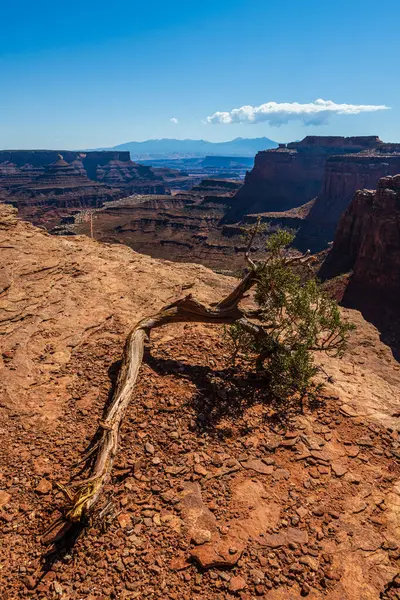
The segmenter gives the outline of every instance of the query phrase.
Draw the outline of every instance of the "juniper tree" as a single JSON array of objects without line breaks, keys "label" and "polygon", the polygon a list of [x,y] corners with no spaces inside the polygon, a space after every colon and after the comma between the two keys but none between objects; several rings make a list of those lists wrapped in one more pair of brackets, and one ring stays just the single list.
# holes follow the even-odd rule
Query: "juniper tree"
[{"label": "juniper tree", "polygon": [[249,240],[246,252],[246,259],[255,275],[255,287],[254,300],[256,307],[251,313],[252,321],[256,327],[252,330],[240,320],[229,326],[229,337],[233,348],[232,357],[235,362],[239,355],[265,380],[268,399],[280,402],[297,401],[303,409],[304,399],[315,399],[321,388],[321,383],[314,382],[319,369],[315,362],[315,352],[323,352],[337,356],[343,355],[349,332],[355,327],[342,319],[338,305],[322,288],[310,268],[312,256],[304,256],[300,261],[296,256],[290,257],[287,250],[294,238],[294,233],[284,230],[279,230],[268,237],[266,243],[267,257],[256,263],[251,257],[251,250],[254,239],[261,231],[260,220],[246,232]]},{"label": "juniper tree", "polygon": [[[266,382],[269,396],[280,402],[294,400],[302,404],[305,399],[315,396],[319,388],[314,380],[318,368],[314,362],[314,351],[320,351],[341,355],[344,350],[348,333],[352,326],[343,321],[336,303],[325,294],[316,279],[304,273],[313,258],[307,253],[301,256],[288,255],[287,248],[293,238],[291,233],[280,231],[267,237],[267,257],[257,262],[251,256],[252,245],[261,228],[259,220],[249,231],[249,242],[245,256],[249,267],[247,273],[230,293],[218,303],[209,305],[201,303],[190,294],[166,306],[156,313],[141,320],[134,325],[127,337],[118,378],[111,400],[105,407],[96,432],[81,462],[80,474],[86,473],[86,479],[76,481],[76,473],[67,486],[61,486],[69,502],[63,517],[54,524],[54,530],[61,521],[63,529],[56,536],[64,535],[74,523],[85,523],[93,512],[110,477],[114,460],[118,450],[120,429],[126,410],[134,397],[135,387],[143,357],[144,345],[153,329],[173,323],[194,322],[230,325],[230,335],[236,354],[246,355],[249,362]],[[242,301],[251,288],[255,289],[254,297],[255,309],[244,308]]]}]

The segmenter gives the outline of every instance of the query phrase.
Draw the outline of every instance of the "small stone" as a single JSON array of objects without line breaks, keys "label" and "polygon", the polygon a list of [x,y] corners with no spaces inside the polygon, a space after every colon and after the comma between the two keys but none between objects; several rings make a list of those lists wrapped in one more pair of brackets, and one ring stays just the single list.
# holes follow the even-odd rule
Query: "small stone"
[{"label": "small stone", "polygon": [[358,447],[354,446],[353,446],[346,449],[347,450],[347,454],[350,458],[354,458],[357,457],[360,451]]},{"label": "small stone", "polygon": [[235,576],[233,577],[232,577],[229,583],[229,590],[234,593],[235,593],[242,590],[247,586],[246,582],[243,577],[239,576]]},{"label": "small stone", "polygon": [[308,510],[301,506],[297,509],[296,510],[297,513],[300,518],[301,519],[302,519],[308,514]]},{"label": "small stone", "polygon": [[257,459],[251,459],[241,465],[247,469],[251,469],[257,472],[258,473],[265,475],[270,475],[272,474],[274,470],[274,466],[265,464],[265,462],[261,460]]},{"label": "small stone", "polygon": [[361,479],[359,476],[352,473],[347,473],[345,476],[345,480],[356,485],[360,484],[361,483]]},{"label": "small stone", "polygon": [[299,439],[298,436],[294,436],[296,437],[284,439],[280,442],[279,447],[288,448],[294,447],[297,443]]},{"label": "small stone", "polygon": [[61,585],[56,581],[54,581],[53,586],[54,590],[56,594],[61,595],[63,594],[63,589]]},{"label": "small stone", "polygon": [[279,481],[284,479],[286,480],[290,478],[290,472],[286,469],[279,469],[274,472],[274,479]]},{"label": "small stone", "polygon": [[303,584],[301,588],[301,593],[300,591],[302,597],[308,596],[310,592],[310,587],[307,583],[303,583]]},{"label": "small stone", "polygon": [[373,446],[373,442],[372,439],[366,436],[358,439],[357,442],[358,445],[363,446],[369,447]]},{"label": "small stone", "polygon": [[358,414],[356,410],[350,405],[348,404],[344,404],[340,407],[340,411],[344,416],[349,417],[356,417]]},{"label": "small stone", "polygon": [[329,474],[330,472],[330,468],[324,465],[319,465],[318,468],[319,473],[322,474]]},{"label": "small stone", "polygon": [[[265,589],[263,585],[258,584],[258,585],[255,586],[255,591],[257,596],[264,596]],[[241,599],[243,600],[243,598]]]},{"label": "small stone", "polygon": [[211,532],[208,530],[194,530],[192,536],[192,542],[196,545],[200,545],[210,541],[211,539]]},{"label": "small stone", "polygon": [[299,516],[297,515],[293,515],[290,520],[291,521],[291,525],[293,525],[295,526],[299,524],[300,520]]},{"label": "small stone", "polygon": [[303,572],[304,570],[304,566],[298,563],[292,563],[289,568],[289,570],[293,573],[298,574]]},{"label": "small stone", "polygon": [[353,506],[353,511],[352,509],[353,514],[357,514],[365,510],[368,506],[369,505],[361,500],[358,501],[355,501],[354,505]]},{"label": "small stone", "polygon": [[264,572],[259,569],[252,569],[250,572],[251,580],[252,578],[253,583],[257,585],[261,583],[263,581],[264,577]]},{"label": "small stone", "polygon": [[271,548],[278,548],[287,544],[287,537],[284,533],[280,533],[278,534],[271,534],[264,536],[263,544]]},{"label": "small stone", "polygon": [[29,590],[33,590],[35,588],[36,582],[33,576],[28,576],[24,578],[25,587],[26,586]]},{"label": "small stone", "polygon": [[195,464],[194,469],[194,473],[195,473],[201,476],[206,476],[208,472],[204,466],[200,464]]},{"label": "small stone", "polygon": [[311,467],[309,470],[309,475],[314,479],[318,479],[320,478],[320,474],[317,468],[315,467]]},{"label": "small stone", "polygon": [[292,527],[288,527],[287,534],[288,541],[300,544],[307,544],[308,542],[308,535],[306,530]]},{"label": "small stone", "polygon": [[52,486],[51,482],[45,479],[41,479],[37,486],[36,485],[35,491],[40,494],[47,494],[52,490]]},{"label": "small stone", "polygon": [[392,538],[386,537],[385,541],[383,542],[382,547],[385,550],[397,550],[398,546],[398,544],[396,540]]},{"label": "small stone", "polygon": [[130,514],[126,513],[120,513],[118,516],[118,521],[120,525],[121,528],[124,529],[131,524],[131,518]]},{"label": "small stone", "polygon": [[11,495],[8,493],[4,491],[0,491],[0,509],[7,504],[8,504],[11,498]]},{"label": "small stone", "polygon": [[174,571],[180,571],[189,568],[191,565],[191,563],[187,561],[185,557],[181,556],[171,559],[171,560],[169,564],[170,569]]},{"label": "small stone", "polygon": [[145,447],[144,446],[146,453],[153,455],[151,454],[154,454],[155,450],[154,446],[149,442],[146,442]]},{"label": "small stone", "polygon": [[341,477],[347,473],[348,469],[346,465],[342,463],[338,462],[332,462],[331,466],[332,470],[332,471],[336,476],[337,477]]}]

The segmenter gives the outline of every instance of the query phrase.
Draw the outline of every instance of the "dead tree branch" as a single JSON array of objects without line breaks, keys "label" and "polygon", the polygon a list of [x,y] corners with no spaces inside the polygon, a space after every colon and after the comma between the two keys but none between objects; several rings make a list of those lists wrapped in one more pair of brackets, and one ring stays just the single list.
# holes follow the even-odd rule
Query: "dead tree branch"
[{"label": "dead tree branch", "polygon": [[157,313],[138,322],[128,335],[123,353],[122,362],[113,398],[103,418],[99,423],[94,443],[82,460],[85,464],[87,476],[83,481],[71,483],[65,494],[69,498],[70,507],[66,514],[66,519],[70,522],[81,522],[92,514],[105,486],[109,480],[113,464],[118,448],[120,427],[133,394],[143,357],[144,345],[153,329],[172,323],[185,322],[228,324],[239,321],[243,327],[254,333],[258,328],[246,318],[245,313],[238,305],[248,291],[255,283],[257,276],[257,267],[254,267],[240,282],[228,296],[214,306],[204,305],[189,295],[163,308]]}]

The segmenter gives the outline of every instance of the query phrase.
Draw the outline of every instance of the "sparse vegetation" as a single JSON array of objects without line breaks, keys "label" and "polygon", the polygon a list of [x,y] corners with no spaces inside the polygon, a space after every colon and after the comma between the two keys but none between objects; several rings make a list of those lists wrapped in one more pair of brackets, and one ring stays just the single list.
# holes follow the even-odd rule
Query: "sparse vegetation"
[{"label": "sparse vegetation", "polygon": [[317,350],[338,356],[343,354],[349,332],[354,326],[343,321],[337,303],[324,292],[312,273],[307,258],[301,261],[287,256],[287,248],[292,241],[294,236],[290,232],[281,230],[269,236],[266,243],[267,259],[256,264],[250,259],[251,246],[255,237],[259,232],[259,223],[255,223],[248,232],[249,243],[247,257],[252,269],[257,271],[254,299],[257,307],[252,316],[255,327],[253,331],[239,321],[229,326],[228,331],[232,349],[232,357],[235,362],[239,356],[249,364],[249,368],[254,367],[267,384],[267,394],[269,399],[284,403],[291,401],[299,402],[302,408],[305,400],[314,400],[321,389],[321,383],[316,383],[315,378],[319,370],[314,361],[314,354]]},{"label": "sparse vegetation", "polygon": [[[267,257],[256,263],[251,256],[252,245],[261,228],[259,219],[248,233],[248,244],[245,256],[250,268],[232,291],[218,303],[210,305],[202,304],[190,294],[166,306],[156,313],[139,321],[133,328],[127,337],[118,378],[111,401],[107,405],[91,444],[82,459],[82,472],[87,474],[87,478],[63,490],[68,500],[66,518],[69,523],[84,522],[93,512],[109,478],[118,448],[121,423],[132,398],[143,357],[145,339],[149,339],[152,330],[171,323],[194,322],[230,325],[235,355],[244,354],[267,383],[266,388],[270,399],[277,400],[284,407],[284,402],[297,401],[302,407],[305,400],[314,397],[320,388],[314,381],[317,370],[313,360],[313,352],[318,350],[338,354],[343,352],[348,332],[352,327],[342,321],[336,303],[323,293],[315,279],[305,274],[313,257],[308,254],[292,256],[285,250],[292,240],[292,234],[282,230],[268,237]],[[242,302],[253,287],[256,309],[248,309]]]}]

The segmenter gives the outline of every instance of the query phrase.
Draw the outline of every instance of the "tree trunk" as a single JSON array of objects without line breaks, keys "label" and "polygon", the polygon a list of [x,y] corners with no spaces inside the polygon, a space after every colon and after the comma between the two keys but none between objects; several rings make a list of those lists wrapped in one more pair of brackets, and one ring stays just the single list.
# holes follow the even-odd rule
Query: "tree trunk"
[{"label": "tree trunk", "polygon": [[229,324],[237,321],[254,333],[258,328],[246,319],[245,314],[238,306],[247,291],[254,285],[257,271],[253,269],[247,274],[233,291],[223,300],[212,306],[203,305],[189,295],[162,309],[157,313],[138,322],[127,337],[116,387],[112,400],[97,430],[92,447],[83,459],[88,476],[85,480],[71,485],[75,493],[63,488],[70,499],[72,505],[66,514],[66,519],[71,522],[81,522],[92,514],[104,487],[109,480],[113,464],[118,448],[120,427],[133,393],[143,356],[145,342],[149,337],[152,329],[171,323],[186,322]]}]

